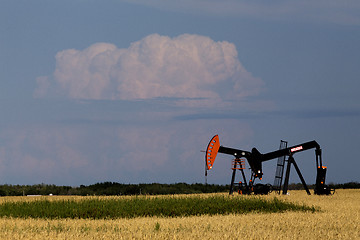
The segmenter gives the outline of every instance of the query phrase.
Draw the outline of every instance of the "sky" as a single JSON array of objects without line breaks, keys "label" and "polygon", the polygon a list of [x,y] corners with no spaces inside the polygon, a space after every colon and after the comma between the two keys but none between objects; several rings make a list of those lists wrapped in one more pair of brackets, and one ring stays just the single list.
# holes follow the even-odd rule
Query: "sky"
[{"label": "sky", "polygon": [[[360,1],[311,0],[300,1],[186,0],[169,1],[161,0],[65,0],[61,1],[43,0],[0,0],[0,184],[51,184],[76,186],[108,181],[124,183],[204,183],[204,151],[212,136],[219,135],[221,145],[248,151],[255,147],[262,153],[278,150],[281,140],[287,140],[289,147],[316,139],[322,149],[323,164],[327,167],[327,183],[359,181],[360,162],[357,151],[360,143],[360,43]],[[232,156],[219,154],[206,180],[212,184],[230,184]],[[307,183],[315,183],[316,174],[315,151],[309,150],[293,155]],[[263,183],[274,183],[276,159],[263,164]],[[293,168],[289,182],[300,182]]]}]

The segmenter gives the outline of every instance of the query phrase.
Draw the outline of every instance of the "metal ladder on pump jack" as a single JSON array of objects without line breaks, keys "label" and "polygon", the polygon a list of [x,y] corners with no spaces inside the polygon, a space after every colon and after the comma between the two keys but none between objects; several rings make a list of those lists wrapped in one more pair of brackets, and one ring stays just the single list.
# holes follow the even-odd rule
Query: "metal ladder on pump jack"
[{"label": "metal ladder on pump jack", "polygon": [[[279,195],[280,194],[282,185],[282,181],[283,177],[285,163],[286,159],[285,160],[286,156],[284,156],[286,155],[278,157],[278,158],[275,175],[274,183],[272,188],[275,193],[276,191]],[[286,149],[287,147],[287,141],[285,141],[281,140],[279,150]]]}]

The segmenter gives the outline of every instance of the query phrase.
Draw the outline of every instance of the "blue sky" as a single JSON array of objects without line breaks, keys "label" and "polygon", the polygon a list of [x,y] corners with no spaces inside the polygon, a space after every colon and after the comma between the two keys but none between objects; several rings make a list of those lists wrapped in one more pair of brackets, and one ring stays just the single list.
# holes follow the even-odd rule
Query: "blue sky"
[{"label": "blue sky", "polygon": [[[360,137],[360,98],[358,92],[360,88],[360,3],[356,1],[237,1],[190,0],[169,1],[155,0],[124,1],[118,0],[100,1],[84,0],[66,1],[5,1],[0,1],[0,112],[0,184],[33,184],[42,183],[73,186],[108,181],[127,183],[159,182],[164,183],[185,182],[189,183],[204,182],[204,151],[212,135],[219,134],[221,145],[247,150],[256,147],[263,153],[276,150],[281,140],[287,140],[291,146],[315,139],[322,146],[324,165],[328,166],[327,182],[359,181],[357,153]],[[219,155],[208,177],[208,183],[225,184],[230,182],[230,156]],[[315,183],[315,153],[312,150],[294,155],[307,182]],[[273,183],[276,160],[264,164],[264,182]],[[290,181],[299,182],[294,170]]]}]

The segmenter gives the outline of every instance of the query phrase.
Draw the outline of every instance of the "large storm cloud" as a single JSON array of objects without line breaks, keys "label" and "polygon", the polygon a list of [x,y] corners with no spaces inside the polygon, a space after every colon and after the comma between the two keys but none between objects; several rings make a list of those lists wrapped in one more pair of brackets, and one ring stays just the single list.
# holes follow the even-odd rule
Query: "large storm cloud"
[{"label": "large storm cloud", "polygon": [[242,65],[238,59],[238,55],[235,45],[226,41],[216,42],[208,37],[196,35],[184,34],[173,38],[153,34],[131,44],[126,50],[109,43],[96,43],[83,50],[69,49],[56,53],[56,68],[52,77],[41,77],[37,78],[38,87],[35,92],[36,97],[42,97],[47,95],[51,92],[75,99],[117,99],[126,100],[160,98],[207,99],[221,101],[227,99],[237,99],[258,93],[263,81],[252,76]]}]

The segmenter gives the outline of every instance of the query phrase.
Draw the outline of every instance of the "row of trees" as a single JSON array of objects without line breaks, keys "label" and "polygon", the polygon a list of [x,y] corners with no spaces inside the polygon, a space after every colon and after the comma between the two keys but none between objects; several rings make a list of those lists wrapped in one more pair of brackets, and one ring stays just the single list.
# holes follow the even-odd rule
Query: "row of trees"
[{"label": "row of trees", "polygon": [[204,193],[225,192],[229,190],[229,186],[223,185],[218,185],[210,184],[206,185],[202,184],[188,184],[184,183],[168,184],[161,184],[157,183],[147,184],[124,184],[113,182],[104,182],[87,186],[81,185],[79,187],[61,186],[43,184],[31,185],[0,185],[0,196],[14,196],[37,195],[79,195],[83,196],[90,195],[133,195],[146,194],[150,195],[173,194],[181,194]]},{"label": "row of trees", "polygon": [[[33,185],[0,185],[0,196],[46,195],[79,195],[83,196],[90,195],[133,195],[146,194],[150,195],[173,194],[182,194],[205,193],[228,192],[230,187],[229,185],[202,184],[198,183],[194,184],[181,183],[171,184],[161,184],[157,183],[147,184],[123,184],[115,182],[104,182],[87,186],[81,185],[79,187],[61,186],[43,184]],[[348,182],[350,183],[338,184],[330,184],[330,187],[337,189],[360,188],[360,183],[356,182]],[[289,190],[303,189],[302,184],[289,184]],[[309,186],[309,188],[313,188],[313,186]]]}]

